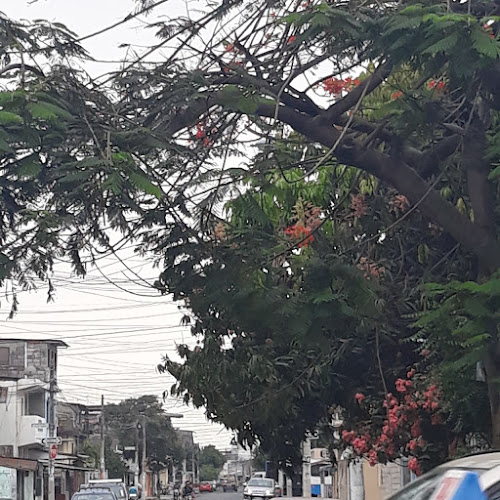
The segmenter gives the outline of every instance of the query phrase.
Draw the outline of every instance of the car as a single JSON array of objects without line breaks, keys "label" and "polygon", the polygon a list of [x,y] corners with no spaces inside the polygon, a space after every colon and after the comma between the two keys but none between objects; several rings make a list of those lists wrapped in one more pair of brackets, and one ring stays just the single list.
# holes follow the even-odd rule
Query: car
[{"label": "car", "polygon": [[223,492],[234,491],[235,493],[238,489],[238,486],[236,482],[232,479],[225,479],[223,483]]},{"label": "car", "polygon": [[243,500],[250,500],[258,498],[264,499],[268,499],[273,498],[279,495],[279,489],[273,479],[265,478],[260,478],[252,477],[248,482],[243,492]]},{"label": "car", "polygon": [[489,500],[500,500],[500,452],[496,451],[492,451],[471,455],[448,462],[437,467],[425,474],[420,478],[412,482],[387,500],[426,500],[430,498],[440,484],[446,474],[453,470],[464,471],[471,471],[478,474],[481,487]]},{"label": "car", "polygon": [[117,500],[116,496],[110,488],[99,488],[87,488],[81,489],[77,492],[72,495],[71,500]]},{"label": "car", "polygon": [[199,492],[212,492],[213,490],[212,485],[210,482],[206,481],[202,482],[201,482],[199,486]]},{"label": "car", "polygon": [[89,488],[109,488],[115,495],[118,500],[129,500],[129,496],[127,487],[121,479],[91,479],[86,487]]}]

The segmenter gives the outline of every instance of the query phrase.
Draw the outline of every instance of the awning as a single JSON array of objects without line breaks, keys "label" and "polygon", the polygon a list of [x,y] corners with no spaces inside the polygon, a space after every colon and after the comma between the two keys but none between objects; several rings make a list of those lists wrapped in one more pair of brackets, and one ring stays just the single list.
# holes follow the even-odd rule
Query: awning
[{"label": "awning", "polygon": [[24,459],[20,458],[6,457],[0,457],[0,467],[12,468],[13,469],[27,471],[36,471],[39,463],[35,460]]},{"label": "awning", "polygon": [[[55,462],[54,464],[54,468],[57,469],[71,470],[84,471],[92,472],[96,470],[97,469],[92,468],[75,466],[74,465],[64,464]],[[48,467],[49,462],[47,461],[49,460],[42,460],[44,459],[38,461],[45,467]]]}]

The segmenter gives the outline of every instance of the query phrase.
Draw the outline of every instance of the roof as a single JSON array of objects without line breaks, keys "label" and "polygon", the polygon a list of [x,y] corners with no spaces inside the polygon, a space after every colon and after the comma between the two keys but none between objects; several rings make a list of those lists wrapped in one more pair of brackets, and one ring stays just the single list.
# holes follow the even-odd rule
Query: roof
[{"label": "roof", "polygon": [[0,457],[0,467],[12,468],[13,469],[28,471],[36,471],[39,463],[35,460],[24,459],[12,457]]},{"label": "roof", "polygon": [[10,338],[4,339],[3,337],[0,341],[0,345],[2,343],[21,342],[25,342],[35,344],[49,344],[54,345],[57,347],[70,347],[64,341],[57,339],[28,339]]}]

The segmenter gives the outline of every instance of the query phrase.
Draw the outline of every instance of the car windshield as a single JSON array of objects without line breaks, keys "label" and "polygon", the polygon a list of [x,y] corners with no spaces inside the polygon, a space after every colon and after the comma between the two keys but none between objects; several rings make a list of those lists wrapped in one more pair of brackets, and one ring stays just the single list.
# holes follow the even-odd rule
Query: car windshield
[{"label": "car windshield", "polygon": [[248,486],[254,486],[259,487],[272,488],[273,486],[273,481],[270,479],[251,479],[248,484]]},{"label": "car windshield", "polygon": [[114,500],[114,496],[109,492],[92,492],[88,492],[75,494],[72,498],[72,500]]}]

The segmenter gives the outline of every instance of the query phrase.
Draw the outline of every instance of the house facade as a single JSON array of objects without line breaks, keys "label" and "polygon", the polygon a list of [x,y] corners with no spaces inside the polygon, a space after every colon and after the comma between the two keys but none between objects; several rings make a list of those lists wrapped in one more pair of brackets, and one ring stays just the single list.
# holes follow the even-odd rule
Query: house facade
[{"label": "house facade", "polygon": [[60,340],[36,340],[0,339],[0,498],[12,500],[42,500],[47,483],[47,474],[44,464],[48,463],[48,453],[43,441],[48,435],[49,395],[51,376],[55,385],[57,381],[57,350],[68,346]]}]

